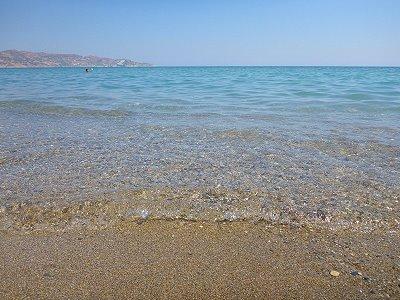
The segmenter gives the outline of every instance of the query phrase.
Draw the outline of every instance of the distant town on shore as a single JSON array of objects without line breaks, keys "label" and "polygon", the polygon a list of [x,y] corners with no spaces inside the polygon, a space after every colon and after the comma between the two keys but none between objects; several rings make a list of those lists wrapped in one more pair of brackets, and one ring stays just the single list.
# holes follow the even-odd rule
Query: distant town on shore
[{"label": "distant town on shore", "polygon": [[14,50],[7,50],[3,51],[0,51],[0,68],[13,68],[36,67],[151,67],[152,65],[148,63],[138,62],[128,59],[119,59],[100,57],[91,55],[87,56],[83,56],[75,54],[58,54],[39,52],[34,52]]}]

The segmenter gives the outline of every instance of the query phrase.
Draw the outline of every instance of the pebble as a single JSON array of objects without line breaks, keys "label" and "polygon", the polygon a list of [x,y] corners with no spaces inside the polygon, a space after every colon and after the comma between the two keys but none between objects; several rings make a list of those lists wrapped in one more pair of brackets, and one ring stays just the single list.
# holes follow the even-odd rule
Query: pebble
[{"label": "pebble", "polygon": [[363,275],[359,272],[354,270],[355,271],[351,271],[350,274],[353,276]]},{"label": "pebble", "polygon": [[368,281],[371,279],[368,277],[363,277],[363,280]]},{"label": "pebble", "polygon": [[338,277],[340,274],[341,273],[335,270],[331,270],[330,273],[331,276]]},{"label": "pebble", "polygon": [[42,275],[45,277],[50,277],[50,278],[55,276],[51,274],[52,273],[47,272]]},{"label": "pebble", "polygon": [[144,209],[145,210],[141,210],[139,213],[140,217],[143,219],[147,219],[149,217],[150,213],[148,210]]}]

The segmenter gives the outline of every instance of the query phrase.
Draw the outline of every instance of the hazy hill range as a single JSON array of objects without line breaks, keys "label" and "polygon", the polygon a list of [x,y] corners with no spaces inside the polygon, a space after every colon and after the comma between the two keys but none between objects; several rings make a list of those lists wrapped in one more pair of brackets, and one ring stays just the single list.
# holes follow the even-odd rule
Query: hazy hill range
[{"label": "hazy hill range", "polygon": [[116,59],[93,56],[82,56],[74,54],[54,54],[39,52],[33,52],[13,50],[0,51],[0,67],[74,67],[148,67],[152,65],[145,63],[137,62],[127,59]]}]

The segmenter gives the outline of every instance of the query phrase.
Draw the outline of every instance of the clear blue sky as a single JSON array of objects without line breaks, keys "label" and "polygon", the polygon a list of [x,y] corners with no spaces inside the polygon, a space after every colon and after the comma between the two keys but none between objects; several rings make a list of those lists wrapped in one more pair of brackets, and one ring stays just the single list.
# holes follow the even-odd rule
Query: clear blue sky
[{"label": "clear blue sky", "polygon": [[164,0],[127,1],[53,0],[0,0],[0,50],[13,49],[62,53],[95,54],[101,56],[130,58],[162,65],[400,65],[400,0],[212,0]]}]

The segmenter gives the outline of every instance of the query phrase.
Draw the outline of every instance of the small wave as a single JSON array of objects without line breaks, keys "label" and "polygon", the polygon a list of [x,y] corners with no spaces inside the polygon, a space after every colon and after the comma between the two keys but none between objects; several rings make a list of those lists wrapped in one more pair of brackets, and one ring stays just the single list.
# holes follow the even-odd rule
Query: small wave
[{"label": "small wave", "polygon": [[344,99],[353,100],[369,100],[374,98],[371,95],[363,93],[349,93],[349,94],[342,95]]},{"label": "small wave", "polygon": [[67,116],[102,116],[119,117],[131,115],[132,113],[126,111],[115,109],[104,110],[87,108],[79,107],[74,107],[62,106],[54,104],[47,102],[41,102],[22,100],[17,100],[15,101],[0,101],[0,108],[5,109],[21,112],[36,114],[52,115]]},{"label": "small wave", "polygon": [[260,191],[240,190],[227,190],[219,188],[200,190],[182,190],[177,193],[170,189],[158,190],[143,190],[127,191],[118,201],[110,195],[88,201],[59,204],[39,204],[17,203],[0,207],[0,230],[8,232],[61,231],[77,228],[98,229],[114,226],[124,222],[141,222],[151,220],[179,220],[217,222],[231,222],[238,221],[255,223],[262,222],[272,225],[285,225],[329,228],[332,229],[345,228],[357,230],[372,230],[377,228],[396,229],[399,225],[395,218],[386,216],[363,219],[356,209],[352,211],[331,210],[318,207],[309,207],[305,210],[290,205],[290,201],[275,199]]}]

